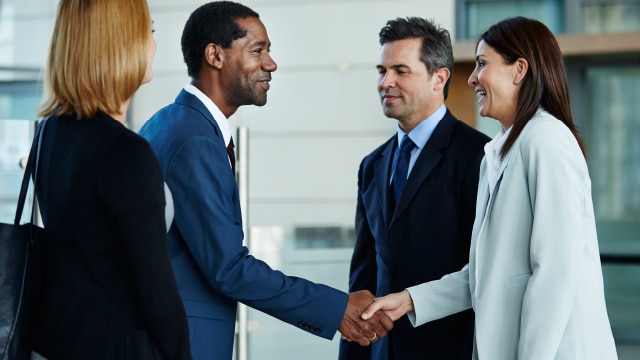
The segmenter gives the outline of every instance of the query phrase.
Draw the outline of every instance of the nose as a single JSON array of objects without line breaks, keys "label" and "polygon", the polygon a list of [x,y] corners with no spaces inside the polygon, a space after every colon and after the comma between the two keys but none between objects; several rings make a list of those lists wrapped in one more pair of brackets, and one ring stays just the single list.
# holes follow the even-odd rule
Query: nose
[{"label": "nose", "polygon": [[378,85],[379,89],[383,89],[391,87],[394,87],[395,83],[393,76],[389,73],[391,72],[386,72],[379,75],[379,81]]},{"label": "nose", "polygon": [[273,59],[269,53],[266,58],[263,64],[263,69],[268,72],[273,72],[277,70],[277,65],[275,61]]},{"label": "nose", "polygon": [[467,82],[469,86],[474,87],[478,84],[477,73],[477,66],[472,72],[469,77]]}]

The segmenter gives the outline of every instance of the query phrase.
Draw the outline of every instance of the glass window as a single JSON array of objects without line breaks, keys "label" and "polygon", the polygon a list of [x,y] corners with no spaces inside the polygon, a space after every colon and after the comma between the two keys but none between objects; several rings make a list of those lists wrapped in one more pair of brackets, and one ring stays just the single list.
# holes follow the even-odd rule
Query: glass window
[{"label": "glass window", "polygon": [[[350,261],[355,240],[355,233],[352,227],[334,226],[284,227],[274,226],[250,227],[251,254],[268,263],[272,268],[282,271],[287,275],[301,277],[336,288],[347,292]],[[252,308],[248,308],[248,358],[265,360],[286,359],[336,359],[340,335],[336,334],[332,341],[313,336],[275,318]]]},{"label": "glass window", "polygon": [[[13,222],[21,181],[24,173],[20,165],[22,158],[28,156],[34,131],[37,106],[41,99],[41,93],[36,82],[10,82],[6,83],[0,82],[0,222]],[[24,214],[28,216],[30,212],[25,209]],[[23,220],[26,219],[23,214]]]},{"label": "glass window", "polygon": [[464,28],[459,32],[464,39],[474,39],[491,25],[507,17],[514,16],[525,16],[539,20],[547,25],[553,33],[561,33],[565,31],[564,22],[564,9],[562,0],[527,0],[523,1],[491,0],[464,0],[462,7],[465,14],[463,22]]},{"label": "glass window", "polygon": [[597,219],[604,225],[614,222],[615,226],[605,226],[601,237],[602,241],[640,241],[640,119],[637,115],[640,111],[640,104],[637,100],[637,95],[640,91],[640,67],[613,68],[605,67],[597,67],[587,69],[587,81],[589,91],[590,121],[589,157]]},{"label": "glass window", "polygon": [[[601,253],[603,257],[603,272],[608,310],[613,332],[620,352],[635,353],[634,357],[624,357],[620,354],[620,358],[636,358],[640,352],[640,312],[636,309],[640,308],[640,255],[640,116],[640,103],[636,97],[640,89],[640,66],[608,67],[587,67],[587,102],[589,118],[588,159],[592,181],[592,188]],[[619,259],[628,259],[621,263]]]},{"label": "glass window", "polygon": [[[22,179],[24,172],[20,165],[21,161],[28,156],[31,144],[35,122],[22,120],[0,120],[0,221],[8,223],[13,222]],[[31,204],[27,203],[23,212],[23,220],[30,215],[30,211],[26,210]]]},{"label": "glass window", "polygon": [[610,33],[640,30],[640,1],[636,0],[623,1],[619,0],[602,0],[598,1],[585,1],[582,5],[582,9],[584,28],[584,33]]}]

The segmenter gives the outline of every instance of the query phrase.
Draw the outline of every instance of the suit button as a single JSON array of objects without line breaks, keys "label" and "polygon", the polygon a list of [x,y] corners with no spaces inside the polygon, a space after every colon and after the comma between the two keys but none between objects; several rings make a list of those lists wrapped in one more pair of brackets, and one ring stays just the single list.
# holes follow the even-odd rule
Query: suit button
[{"label": "suit button", "polygon": [[396,273],[392,273],[390,276],[390,280],[396,280],[398,279],[398,275]]}]

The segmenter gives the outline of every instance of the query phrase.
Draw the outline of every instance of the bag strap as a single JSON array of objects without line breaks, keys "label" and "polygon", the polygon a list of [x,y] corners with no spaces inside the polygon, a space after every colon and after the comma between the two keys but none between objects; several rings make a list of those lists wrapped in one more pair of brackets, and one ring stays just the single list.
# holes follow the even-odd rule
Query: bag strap
[{"label": "bag strap", "polygon": [[33,189],[33,196],[32,207],[31,222],[33,224],[36,194],[35,196],[37,175],[37,171],[39,159],[39,155],[45,126],[47,119],[43,119],[37,126],[27,163],[23,177],[14,222],[15,225],[19,225],[21,219],[30,180],[32,172],[34,175],[33,180],[34,184]]}]

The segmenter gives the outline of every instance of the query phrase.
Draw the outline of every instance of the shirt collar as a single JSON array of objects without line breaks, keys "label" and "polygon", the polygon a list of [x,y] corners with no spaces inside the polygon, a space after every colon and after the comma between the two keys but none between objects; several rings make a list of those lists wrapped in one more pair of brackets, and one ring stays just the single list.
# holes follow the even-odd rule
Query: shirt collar
[{"label": "shirt collar", "polygon": [[492,140],[485,144],[484,148],[485,150],[485,154],[489,155],[494,156],[502,161],[500,154],[503,146],[511,131],[512,126],[505,130],[502,126],[499,131]]},{"label": "shirt collar", "polygon": [[[446,113],[446,107],[443,103],[436,111],[424,120],[417,125],[408,135],[410,139],[414,142],[417,147],[422,150],[424,147],[438,124],[442,119]],[[397,135],[398,139],[398,144],[400,144],[404,135],[407,134],[398,126],[398,131]]]},{"label": "shirt collar", "polygon": [[207,96],[195,86],[189,83],[184,88],[184,90],[193,95],[197,97],[205,106],[213,117],[217,123],[222,133],[225,144],[228,144],[231,138],[231,129],[229,121],[211,99]]}]

